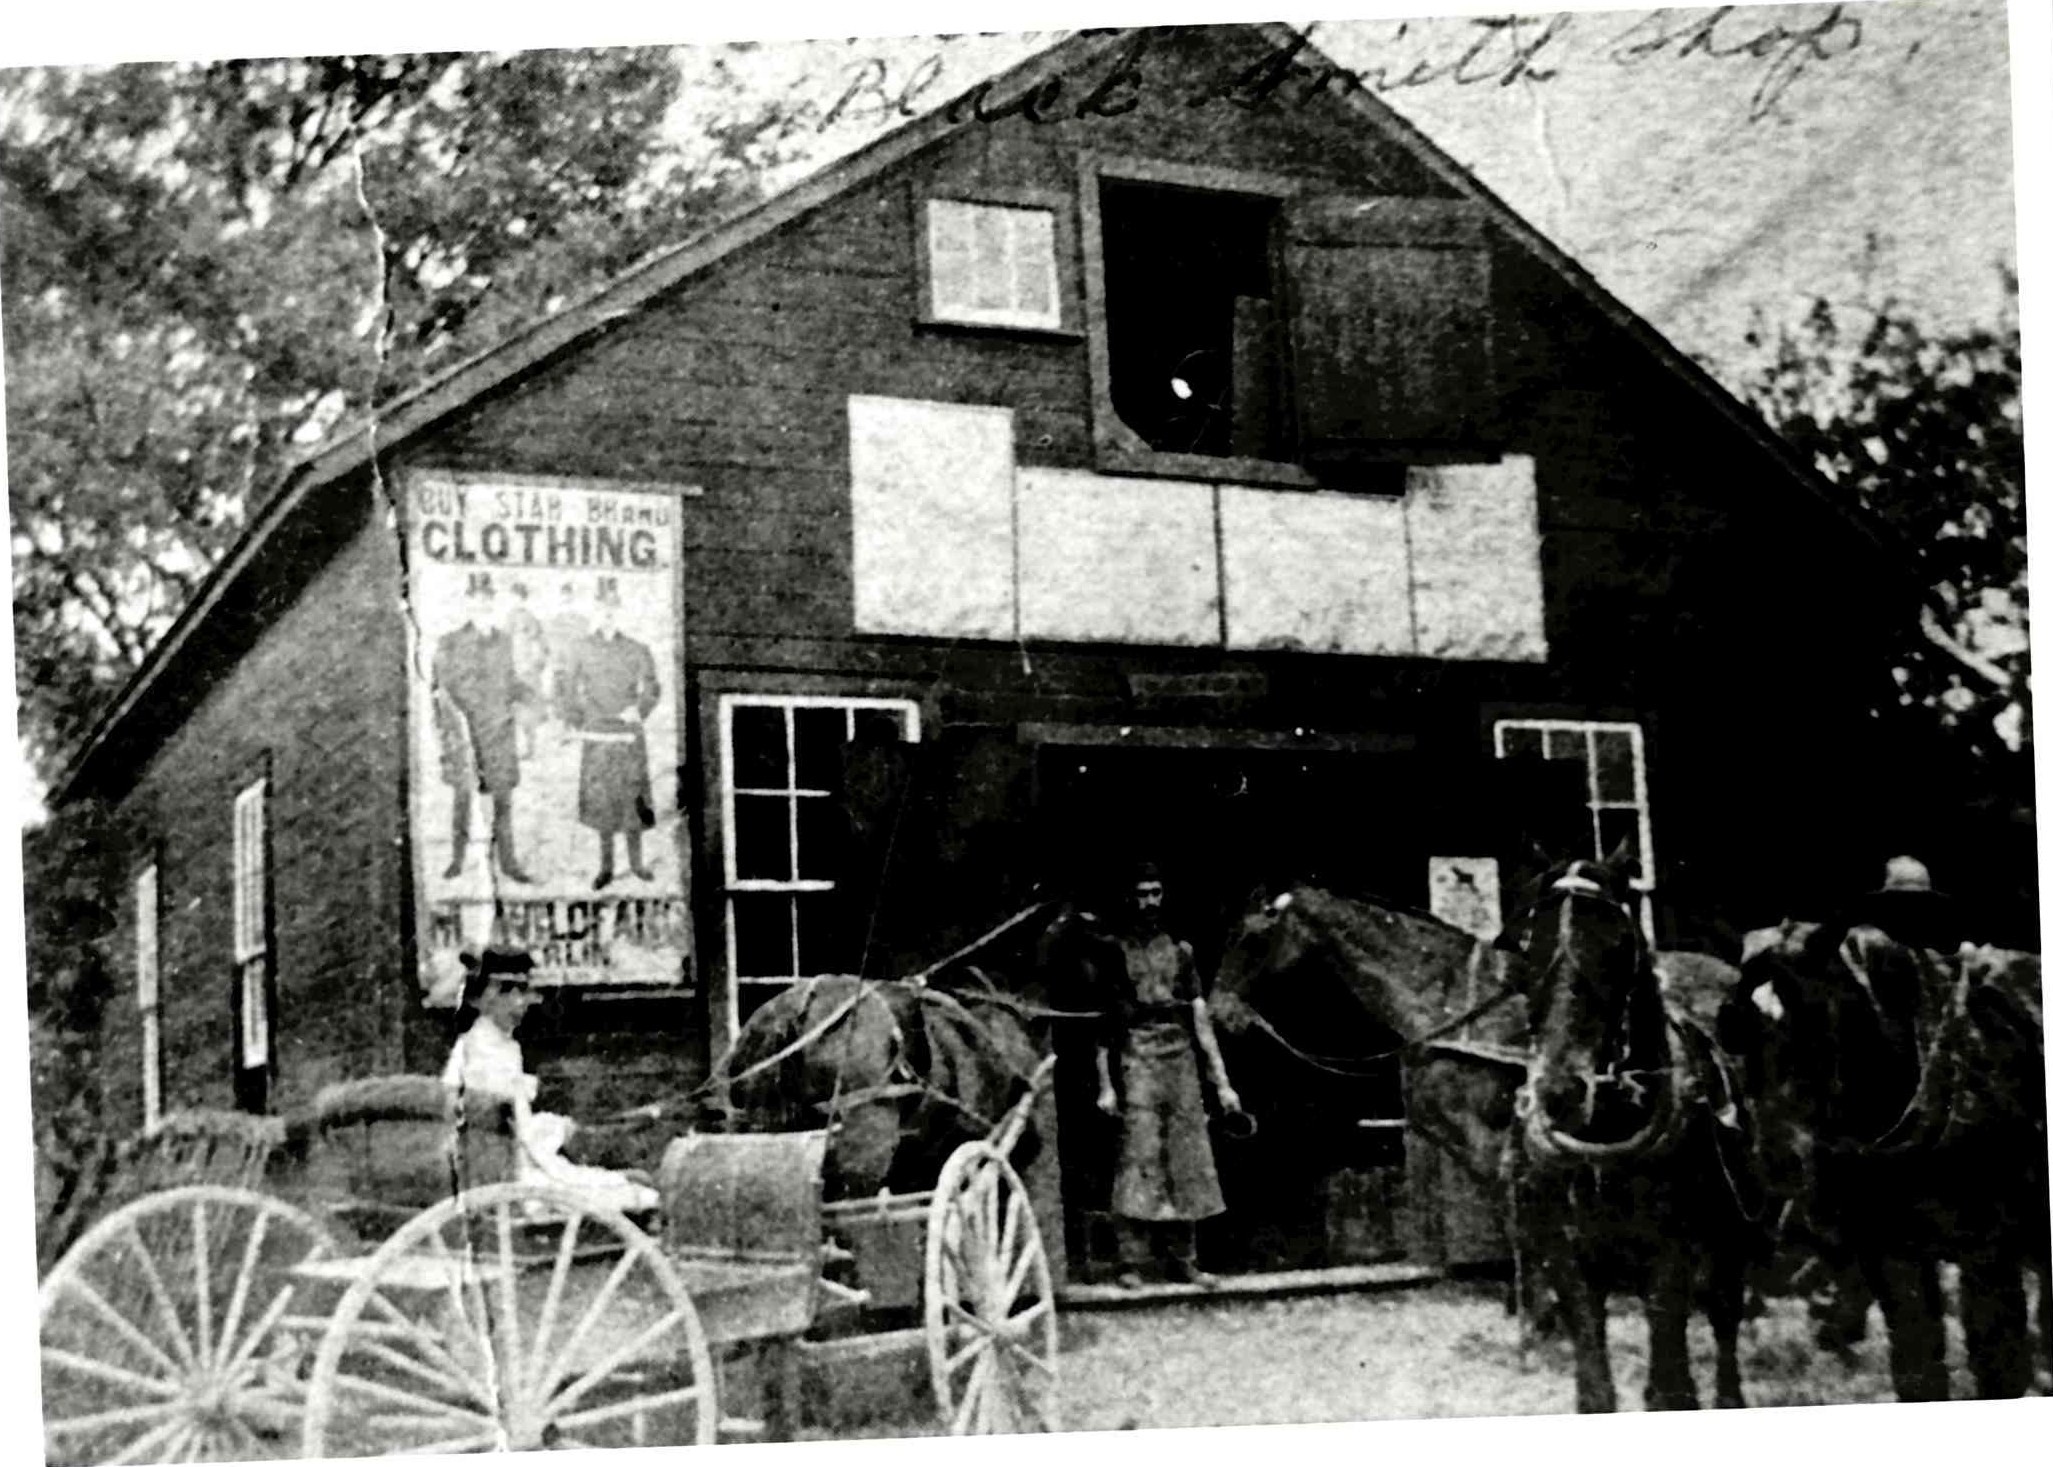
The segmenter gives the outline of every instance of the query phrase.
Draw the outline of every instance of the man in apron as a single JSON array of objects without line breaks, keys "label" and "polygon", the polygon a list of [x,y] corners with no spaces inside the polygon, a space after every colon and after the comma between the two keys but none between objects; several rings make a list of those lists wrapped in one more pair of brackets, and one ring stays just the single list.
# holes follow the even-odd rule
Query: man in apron
[{"label": "man in apron", "polygon": [[1161,924],[1164,889],[1158,869],[1146,864],[1136,871],[1126,920],[1112,936],[1107,1026],[1098,1046],[1099,1110],[1121,1121],[1121,1143],[1110,1205],[1120,1231],[1123,1287],[1139,1287],[1143,1269],[1155,1264],[1172,1279],[1211,1287],[1218,1281],[1197,1266],[1195,1222],[1225,1211],[1212,1153],[1198,1067],[1202,1054],[1222,1112],[1239,1113],[1240,1102],[1228,1079],[1207,1011],[1191,946],[1166,934]]}]

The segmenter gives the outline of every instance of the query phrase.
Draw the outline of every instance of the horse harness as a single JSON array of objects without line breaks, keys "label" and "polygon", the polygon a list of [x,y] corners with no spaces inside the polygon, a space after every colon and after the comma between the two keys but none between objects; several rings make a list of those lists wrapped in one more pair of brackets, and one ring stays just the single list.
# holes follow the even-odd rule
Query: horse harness
[{"label": "horse harness", "polygon": [[[1515,1097],[1516,1133],[1530,1158],[1544,1167],[1648,1163],[1670,1154],[1680,1143],[1695,1109],[1712,1105],[1687,1057],[1694,1043],[1717,1075],[1724,1102],[1712,1111],[1713,1145],[1725,1180],[1743,1214],[1751,1212],[1717,1133],[1741,1128],[1740,1093],[1730,1067],[1714,1039],[1668,1011],[1663,1013],[1663,1030],[1670,1062],[1654,1066],[1625,1066],[1615,1062],[1603,1070],[1576,1075],[1592,1104],[1601,1090],[1615,1085],[1630,1104],[1653,1106],[1648,1122],[1624,1142],[1572,1145],[1544,1124],[1535,1123],[1540,1103],[1530,1075]],[[1564,901],[1594,900],[1632,917],[1631,912],[1601,883],[1580,873],[1578,862],[1522,915],[1530,916],[1548,897],[1559,894]],[[1638,970],[1651,978],[1651,955],[1636,920],[1632,921]]]},{"label": "horse harness", "polygon": [[[1941,1148],[1955,1132],[1957,1117],[1954,1096],[1959,1076],[1959,1038],[1972,1023],[1966,1000],[1972,986],[1965,970],[1949,981],[1927,950],[1889,939],[1893,946],[1908,952],[1917,966],[1920,983],[1919,1001],[1908,1019],[1908,1042],[1918,1061],[1918,1079],[1898,1118],[1871,1140],[1854,1145],[1859,1153],[1875,1156],[1902,1156]],[[1885,1036],[1905,1031],[1906,1024],[1887,1009],[1875,987],[1869,961],[1873,945],[1857,940],[1858,929],[1847,933],[1835,953],[1855,981]],[[1933,1023],[1924,1024],[1926,1001],[1934,991],[1943,991],[1942,1005]]]}]

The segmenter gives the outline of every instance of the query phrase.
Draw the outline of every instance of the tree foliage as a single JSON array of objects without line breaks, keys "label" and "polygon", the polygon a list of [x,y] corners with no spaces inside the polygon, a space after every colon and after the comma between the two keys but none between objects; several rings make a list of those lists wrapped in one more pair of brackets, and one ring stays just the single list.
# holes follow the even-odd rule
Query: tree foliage
[{"label": "tree foliage", "polygon": [[1894,531],[1915,556],[1939,629],[1969,656],[1965,660],[1925,640],[1909,642],[1896,673],[1900,709],[1933,720],[1975,785],[2029,803],[2031,790],[2030,661],[2019,327],[2014,276],[2007,279],[2011,305],[1997,326],[1928,334],[1897,303],[1847,310],[1818,299],[1797,326],[1770,333],[1758,324],[1747,340],[1759,358],[1745,385],[1753,404],[1826,478]]},{"label": "tree foliage", "polygon": [[749,98],[716,53],[694,69],[688,96],[675,52],[648,50],[368,56],[24,71],[0,75],[0,314],[4,314],[17,663],[25,744],[48,775],[197,586],[294,453],[352,411],[381,402],[749,198],[760,170],[779,159],[798,122],[781,98]]},{"label": "tree foliage", "polygon": [[140,1116],[111,1114],[104,1083],[108,1055],[102,1039],[115,995],[108,949],[116,929],[115,906],[127,857],[120,829],[101,805],[81,801],[23,837],[32,1102],[37,1167],[36,1194],[39,1241],[46,1265],[69,1235],[64,1229],[123,1134],[139,1127]]}]

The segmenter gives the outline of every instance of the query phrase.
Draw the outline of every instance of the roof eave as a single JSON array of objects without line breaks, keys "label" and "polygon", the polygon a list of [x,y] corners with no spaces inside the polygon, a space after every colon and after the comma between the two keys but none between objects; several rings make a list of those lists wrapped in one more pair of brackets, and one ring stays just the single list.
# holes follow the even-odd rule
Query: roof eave
[{"label": "roof eave", "polygon": [[[747,245],[794,223],[887,169],[939,143],[960,126],[951,100],[785,190],[607,282],[580,301],[475,354],[377,410],[345,424],[294,463],[251,522],[83,741],[58,783],[57,803],[73,798],[93,761],[274,532],[314,491],[377,462],[484,395],[604,330]],[[1762,419],[1385,102],[1358,86],[1342,92],[1344,102],[1402,146],[1437,179],[1483,205],[1500,228],[1590,300],[1607,320],[1658,359],[1907,577],[1910,563],[1899,540],[1840,496]],[[1070,70],[1123,44],[1127,30],[1078,32],[972,88],[1013,90],[1055,71]],[[1271,21],[1252,26],[1279,48],[1298,47],[1335,66],[1296,26]]]}]

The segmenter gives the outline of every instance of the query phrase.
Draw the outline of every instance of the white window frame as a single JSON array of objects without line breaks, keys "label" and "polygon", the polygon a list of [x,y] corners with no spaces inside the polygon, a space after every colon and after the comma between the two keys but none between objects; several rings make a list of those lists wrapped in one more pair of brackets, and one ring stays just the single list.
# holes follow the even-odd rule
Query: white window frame
[{"label": "white window frame", "polygon": [[[1542,736],[1544,757],[1546,737],[1553,734],[1577,733],[1583,737],[1586,794],[1593,858],[1604,857],[1601,811],[1627,809],[1637,812],[1638,858],[1642,874],[1631,884],[1644,895],[1655,889],[1655,861],[1647,773],[1644,731],[1638,722],[1539,718],[1507,718],[1495,720],[1493,731],[1494,754],[1499,760],[1506,758],[1506,736],[1509,731],[1538,731]],[[1597,760],[1596,735],[1607,732],[1628,734],[1632,751],[1634,795],[1633,801],[1607,800],[1601,797]],[[1649,942],[1653,940],[1651,902],[1641,902]]]},{"label": "white window frame", "polygon": [[[926,200],[925,231],[928,307],[932,320],[951,323],[1035,330],[1061,330],[1062,316],[1056,211],[1049,207],[936,198]],[[1005,284],[1007,304],[1001,307],[980,306],[969,300],[942,300],[942,254],[968,255],[961,277],[975,284],[990,279],[989,271],[997,271]],[[1004,219],[1002,260],[978,258],[976,220],[980,214]],[[1041,275],[1047,306],[1039,311],[1020,306],[1029,272]]]},{"label": "white window frame", "polygon": [[136,873],[133,886],[136,977],[136,997],[141,1033],[143,1127],[146,1132],[155,1130],[162,1121],[161,1025],[160,1002],[159,871],[154,860]]},{"label": "white window frame", "polygon": [[[743,988],[782,989],[805,977],[853,975],[801,974],[797,922],[793,921],[791,971],[787,976],[740,975],[734,898],[735,894],[829,892],[838,886],[833,880],[800,877],[797,812],[802,799],[832,797],[833,791],[797,786],[794,713],[807,709],[838,709],[845,713],[846,738],[853,740],[857,713],[881,710],[899,716],[902,743],[917,744],[921,738],[921,710],[917,701],[901,698],[796,694],[730,693],[719,696],[723,902],[723,918],[730,1040],[740,1032],[740,993]],[[790,879],[742,878],[738,872],[736,798],[741,795],[784,797],[789,805]],[[733,732],[735,710],[750,707],[782,710],[786,744],[784,789],[736,786]]]},{"label": "white window frame", "polygon": [[234,806],[233,875],[234,952],[241,988],[240,1067],[247,1069],[267,1067],[270,1053],[270,1017],[268,1011],[269,908],[268,853],[268,778],[259,778],[238,792]]}]

